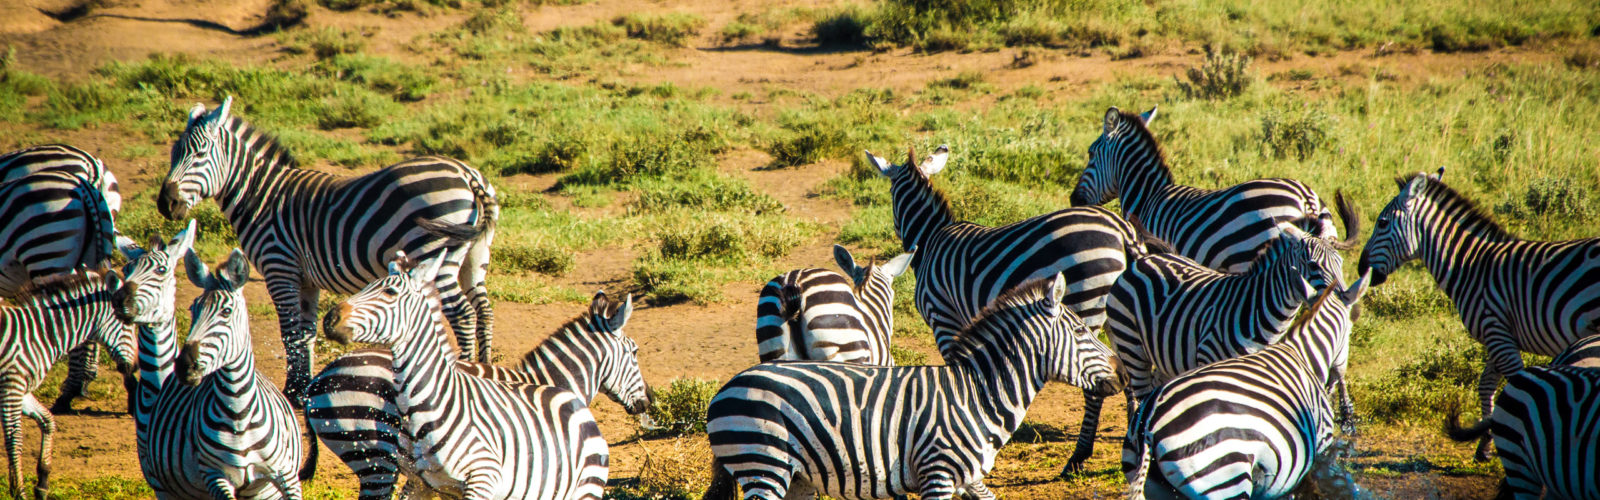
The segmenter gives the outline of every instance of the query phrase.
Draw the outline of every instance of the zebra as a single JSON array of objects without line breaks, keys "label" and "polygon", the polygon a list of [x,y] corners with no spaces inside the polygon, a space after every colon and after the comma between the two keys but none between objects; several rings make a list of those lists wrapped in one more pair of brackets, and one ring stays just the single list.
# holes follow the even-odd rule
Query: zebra
[{"label": "zebra", "polygon": [[1549,364],[1553,366],[1558,365],[1563,365],[1590,368],[1600,368],[1600,335],[1591,335],[1578,340],[1562,352],[1552,358]]},{"label": "zebra", "polygon": [[[1112,107],[1106,112],[1101,135],[1088,147],[1089,160],[1069,198],[1073,206],[1100,205],[1120,197],[1123,216],[1137,220],[1156,237],[1173,245],[1177,253],[1218,271],[1241,273],[1247,270],[1260,249],[1270,241],[1270,229],[1285,221],[1307,221],[1306,231],[1333,242],[1339,238],[1331,212],[1314,191],[1300,181],[1289,179],[1257,179],[1214,191],[1175,184],[1162,150],[1147,125],[1156,115],[1155,107],[1140,115]],[[1355,216],[1341,195],[1335,200],[1347,225]],[[1341,242],[1341,249],[1354,249],[1356,232],[1347,230],[1348,239]]]},{"label": "zebra", "polygon": [[231,96],[213,111],[197,104],[190,113],[187,126],[172,150],[172,166],[159,193],[158,210],[169,219],[182,219],[189,209],[206,198],[216,198],[255,267],[261,272],[276,309],[288,359],[286,392],[298,407],[310,378],[319,290],[351,294],[382,275],[388,253],[398,249],[416,256],[447,255],[436,282],[464,357],[489,361],[493,317],[484,281],[499,208],[495,191],[480,172],[459,161],[440,157],[418,157],[358,177],[342,177],[298,167],[296,160],[271,136],[230,114]]},{"label": "zebra", "polygon": [[148,449],[148,433],[156,402],[173,371],[173,363],[178,353],[176,330],[176,278],[178,266],[191,251],[197,233],[195,220],[190,219],[186,228],[164,243],[157,239],[150,242],[148,248],[135,248],[124,250],[129,262],[123,267],[126,274],[123,286],[113,293],[112,300],[121,315],[136,326],[137,334],[138,356],[137,360],[138,386],[131,394],[129,407],[135,418],[137,450]]},{"label": "zebra", "polygon": [[121,287],[122,279],[118,273],[102,269],[83,269],[38,279],[23,288],[14,305],[0,304],[0,421],[3,425],[6,451],[10,464],[10,492],[12,498],[23,498],[19,444],[22,439],[21,417],[28,416],[39,425],[41,432],[36,475],[35,499],[43,500],[47,496],[55,424],[53,416],[30,393],[43,382],[49,368],[72,348],[92,339],[107,346],[120,371],[128,376],[135,351],[132,329],[127,328],[113,304],[112,295]]},{"label": "zebra", "polygon": [[[118,181],[114,174],[104,166],[100,160],[82,149],[66,144],[46,144],[13,151],[0,155],[0,182],[6,182],[38,171],[53,170],[77,174],[99,189],[113,219],[120,213],[122,198]],[[119,247],[131,242],[120,242]]]},{"label": "zebra", "polygon": [[1346,367],[1355,306],[1372,280],[1365,274],[1348,288],[1329,287],[1308,306],[1305,315],[1290,327],[1285,339],[1260,351],[1206,366],[1178,376],[1150,395],[1137,411],[1124,440],[1122,463],[1132,499],[1159,498],[1279,498],[1289,494],[1310,474],[1328,471],[1327,461],[1336,455],[1333,410],[1329,402],[1333,384]]},{"label": "zebra", "polygon": [[[1068,284],[1064,303],[1092,329],[1103,326],[1108,291],[1130,262],[1148,253],[1134,225],[1102,207],[1069,208],[993,229],[968,222],[957,222],[943,194],[932,186],[929,177],[944,169],[950,149],[942,145],[919,166],[912,151],[905,165],[893,165],[867,151],[867,159],[890,181],[896,233],[907,251],[917,249],[912,265],[917,277],[913,300],[920,315],[930,325],[942,354],[953,344],[954,334],[969,323],[976,313],[1008,289],[1027,280],[1062,274]],[[1068,470],[1079,470],[1091,452],[1097,428],[1082,427]],[[1085,426],[1099,417],[1090,418],[1089,411],[1098,412],[1099,406],[1086,406]],[[1086,401],[1098,399],[1086,394]]]},{"label": "zebra", "polygon": [[858,266],[849,251],[840,245],[834,245],[834,255],[837,263],[849,278],[825,269],[811,268],[795,270],[775,277],[762,288],[757,307],[756,333],[760,361],[789,360],[842,361],[893,367],[894,362],[889,350],[893,325],[893,280],[907,269],[913,254],[902,254],[881,265]]},{"label": "zebra", "polygon": [[[70,272],[79,267],[99,268],[114,254],[119,238],[112,218],[110,202],[85,174],[62,165],[51,155],[28,154],[32,149],[9,153],[0,159],[0,178],[10,179],[0,184],[0,252],[0,297],[16,299],[30,280]],[[97,377],[100,352],[94,343],[90,342],[71,350],[69,374],[50,410],[54,413],[70,412],[72,401],[83,394],[88,383]]]},{"label": "zebra", "polygon": [[1576,500],[1600,498],[1600,426],[1600,369],[1569,366],[1530,367],[1508,376],[1506,386],[1497,397],[1493,414],[1470,428],[1462,429],[1459,422],[1460,405],[1450,407],[1446,421],[1448,435],[1458,441],[1470,441],[1492,436],[1505,472],[1497,498],[1535,500],[1541,498]]},{"label": "zebra", "polygon": [[[389,499],[409,454],[409,443],[402,443],[405,437],[397,404],[392,352],[384,349],[362,349],[333,360],[312,382],[308,394],[306,413],[309,427],[360,479],[361,500]],[[586,313],[572,319],[525,356],[516,370],[457,360],[456,370],[496,381],[548,385],[570,390],[588,404],[598,392],[603,392],[635,416],[646,412],[654,396],[642,377],[637,360],[637,344],[622,331],[633,309],[631,295],[616,303],[602,291],[595,295]],[[309,480],[315,469],[315,453],[302,471],[302,480]]]},{"label": "zebra", "polygon": [[[242,250],[235,248],[214,274],[191,250],[183,252],[189,282],[202,290],[190,307],[191,323],[185,344],[178,353],[172,352],[175,344],[168,339],[157,339],[152,354],[167,357],[150,364],[159,367],[170,365],[174,371],[162,382],[152,404],[140,400],[140,406],[151,405],[148,415],[136,420],[141,470],[158,498],[301,499],[303,491],[295,470],[303,456],[299,427],[289,400],[255,368],[246,302],[242,290],[249,277],[249,264]],[[146,264],[167,265],[152,258]],[[136,289],[129,297],[141,296]]]},{"label": "zebra", "polygon": [[1025,283],[1000,296],[953,339],[946,355],[948,366],[884,367],[838,362],[781,362],[760,364],[731,378],[712,399],[707,410],[708,437],[714,457],[714,479],[703,499],[732,499],[741,487],[745,499],[805,498],[819,492],[835,498],[883,498],[914,493],[927,500],[946,500],[958,495],[993,498],[981,479],[993,467],[996,452],[1020,425],[1028,407],[1048,381],[1062,381],[1105,396],[1123,390],[1117,359],[1062,302],[1068,286],[1060,276]]},{"label": "zebra", "polygon": [[[1397,179],[1399,194],[1381,211],[1357,265],[1362,270],[1371,269],[1376,284],[1381,284],[1402,264],[1418,258],[1454,305],[1470,336],[1487,347],[1487,362],[1477,387],[1482,415],[1493,414],[1493,396],[1502,377],[1522,370],[1521,350],[1548,356],[1556,355],[1582,337],[1600,333],[1600,238],[1555,242],[1521,240],[1503,229],[1469,199],[1445,184],[1440,172]],[[1481,440],[1475,458],[1482,462],[1489,459],[1488,439]]]},{"label": "zebra", "polygon": [[373,343],[389,347],[393,355],[395,402],[409,446],[413,477],[420,477],[426,488],[455,497],[480,499],[527,498],[545,499],[602,498],[609,471],[608,446],[582,396],[560,387],[488,380],[457,369],[455,348],[447,338],[443,306],[432,279],[445,256],[413,265],[403,255],[389,264],[389,276],[378,279],[325,315],[325,329],[333,341]]}]

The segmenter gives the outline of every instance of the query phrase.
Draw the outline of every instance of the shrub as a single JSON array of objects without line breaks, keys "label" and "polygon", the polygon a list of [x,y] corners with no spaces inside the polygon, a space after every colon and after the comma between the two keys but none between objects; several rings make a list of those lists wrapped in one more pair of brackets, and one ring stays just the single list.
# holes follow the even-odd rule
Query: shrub
[{"label": "shrub", "polygon": [[695,14],[676,12],[657,15],[653,14],[631,13],[613,19],[613,24],[624,29],[628,37],[671,46],[683,47],[687,46],[691,38],[698,35],[706,23],[705,19]]},{"label": "shrub", "polygon": [[1454,310],[1450,299],[1431,285],[1420,286],[1397,283],[1391,283],[1381,287],[1373,287],[1363,298],[1363,305],[1366,311],[1379,317],[1393,319],[1404,319],[1431,314],[1448,314]]},{"label": "shrub", "polygon": [[814,163],[830,156],[840,156],[849,153],[848,136],[842,128],[833,124],[817,121],[800,123],[792,126],[793,132],[773,140],[766,145],[766,151],[773,156],[773,165],[780,167],[798,166]]},{"label": "shrub", "polygon": [[364,92],[331,96],[322,100],[323,110],[318,116],[318,126],[323,129],[331,129],[357,127],[362,128],[370,128],[399,112],[400,107],[388,99],[383,97]]},{"label": "shrub", "polygon": [[288,38],[285,48],[292,53],[309,53],[320,59],[327,59],[340,54],[352,54],[360,52],[365,46],[364,34],[359,32],[331,27],[324,27],[319,29],[300,31]]},{"label": "shrub", "polygon": [[697,436],[691,437],[681,436],[667,440],[667,446],[643,445],[643,459],[639,466],[637,481],[633,488],[622,484],[620,488],[608,488],[607,497],[619,500],[653,500],[698,498],[711,482],[712,469],[708,466],[713,460],[709,445],[703,437]]},{"label": "shrub", "polygon": [[985,76],[981,71],[973,70],[967,70],[949,78],[934,80],[928,83],[928,88],[943,88],[961,90],[970,90],[979,88],[985,84]]},{"label": "shrub", "polygon": [[1511,195],[1512,199],[1497,206],[1495,211],[1518,218],[1529,216],[1550,217],[1573,220],[1586,218],[1593,210],[1595,198],[1591,189],[1567,176],[1546,176],[1533,179],[1523,186],[1521,196]]},{"label": "shrub", "polygon": [[1189,68],[1186,73],[1188,83],[1174,77],[1179,89],[1190,99],[1226,99],[1242,94],[1252,82],[1253,78],[1248,71],[1252,59],[1236,52],[1216,49],[1208,45],[1204,61],[1201,66]]},{"label": "shrub", "polygon": [[659,213],[677,209],[688,209],[694,211],[740,212],[755,215],[782,213],[785,207],[773,197],[755,191],[744,181],[711,174],[699,179],[683,182],[662,182],[643,186],[638,197],[631,204],[631,210],[641,213]]},{"label": "shrub", "polygon": [[1262,145],[1271,156],[1282,159],[1293,153],[1296,158],[1303,161],[1329,140],[1328,126],[1329,118],[1325,112],[1315,109],[1310,109],[1296,116],[1281,112],[1269,112],[1262,117],[1261,122]]},{"label": "shrub", "polygon": [[742,43],[746,43],[752,41],[765,32],[760,26],[745,23],[736,20],[725,25],[720,32],[723,43],[727,44]]},{"label": "shrub", "polygon": [[530,271],[551,276],[561,276],[572,269],[575,264],[575,260],[571,252],[556,247],[545,245],[535,245],[529,246],[520,245],[516,246],[505,246],[494,251],[494,259],[496,263],[512,269],[523,271]]},{"label": "shrub", "polygon": [[490,9],[480,9],[461,23],[460,28],[473,35],[480,35],[494,33],[521,33],[526,31],[521,16],[514,8],[505,7]]},{"label": "shrub", "polygon": [[811,32],[816,42],[823,45],[834,44],[860,45],[866,42],[866,32],[870,22],[867,11],[858,6],[851,5],[846,7],[830,11],[820,16],[812,25]]},{"label": "shrub", "polygon": [[321,71],[341,80],[363,85],[374,90],[388,94],[401,101],[417,101],[423,99],[437,82],[435,78],[420,70],[385,58],[355,54],[356,55],[337,55],[330,61],[320,67]]},{"label": "shrub", "polygon": [[1485,349],[1470,340],[1461,339],[1449,342],[1439,341],[1431,348],[1419,355],[1417,360],[1398,367],[1391,374],[1373,382],[1351,384],[1356,403],[1369,418],[1383,422],[1398,422],[1417,419],[1422,416],[1435,416],[1449,404],[1468,396],[1481,373],[1486,359]]},{"label": "shrub", "polygon": [[[1600,69],[1600,51],[1590,48],[1582,48],[1576,50],[1564,58],[1564,62],[1570,67],[1574,69]],[[1597,31],[1600,31],[1600,26],[1597,26]]]},{"label": "shrub", "polygon": [[701,262],[668,260],[655,256],[648,256],[635,262],[632,271],[634,283],[651,296],[656,304],[674,304],[689,301],[699,304],[714,303],[722,298],[720,287],[714,285],[715,277]]},{"label": "shrub", "polygon": [[722,382],[693,378],[674,378],[663,388],[655,390],[653,404],[646,413],[658,428],[650,435],[680,435],[705,432],[706,416],[709,403],[720,388]]},{"label": "shrub", "polygon": [[898,345],[890,345],[890,353],[892,358],[897,366],[920,366],[927,365],[928,357],[925,353],[905,348]]}]

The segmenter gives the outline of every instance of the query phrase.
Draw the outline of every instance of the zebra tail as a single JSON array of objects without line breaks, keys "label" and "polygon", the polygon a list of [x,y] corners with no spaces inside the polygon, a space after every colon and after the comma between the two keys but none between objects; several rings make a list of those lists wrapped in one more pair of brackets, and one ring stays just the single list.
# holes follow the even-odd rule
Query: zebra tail
[{"label": "zebra tail", "polygon": [[737,485],[731,473],[722,464],[721,460],[714,460],[712,465],[713,475],[710,484],[700,500],[736,500],[738,492]]},{"label": "zebra tail", "polygon": [[114,254],[117,245],[116,240],[118,235],[108,204],[99,188],[82,177],[77,177],[79,182],[77,191],[84,202],[84,214],[86,226],[94,229],[82,240],[84,246],[82,254],[83,263],[92,268],[100,268]]},{"label": "zebra tail", "polygon": [[1361,218],[1356,207],[1347,201],[1341,189],[1336,191],[1335,201],[1340,217],[1344,222],[1345,240],[1332,242],[1332,246],[1337,249],[1346,251],[1356,249],[1361,229]]},{"label": "zebra tail", "polygon": [[490,234],[497,223],[499,215],[499,204],[496,197],[481,180],[469,177],[466,181],[478,205],[479,210],[477,220],[470,224],[456,224],[436,221],[418,217],[412,220],[422,229],[436,236],[447,239],[449,245],[460,245],[475,241],[486,234]]},{"label": "zebra tail", "polygon": [[320,453],[319,439],[310,420],[310,409],[306,407],[303,411],[306,426],[305,428],[310,439],[309,448],[306,454],[305,462],[298,474],[299,480],[303,482],[310,482],[314,477]]},{"label": "zebra tail", "polygon": [[1480,420],[1471,427],[1463,428],[1460,423],[1461,406],[1459,400],[1448,407],[1445,422],[1446,434],[1453,440],[1460,442],[1466,442],[1478,440],[1488,435],[1492,422],[1488,417]]},{"label": "zebra tail", "polygon": [[1154,447],[1149,433],[1145,433],[1143,447],[1138,464],[1134,470],[1134,474],[1128,481],[1129,485],[1128,500],[1146,500],[1146,485],[1153,461]]}]

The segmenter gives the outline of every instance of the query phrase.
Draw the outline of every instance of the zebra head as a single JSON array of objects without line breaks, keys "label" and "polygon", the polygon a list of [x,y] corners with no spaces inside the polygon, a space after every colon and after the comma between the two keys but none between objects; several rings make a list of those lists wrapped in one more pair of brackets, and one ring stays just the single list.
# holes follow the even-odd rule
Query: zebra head
[{"label": "zebra head", "polygon": [[631,294],[626,296],[620,303],[610,300],[604,292],[600,291],[594,297],[589,310],[589,330],[601,344],[597,348],[603,351],[600,361],[599,380],[602,391],[614,401],[621,405],[632,415],[644,413],[653,403],[653,391],[644,381],[637,358],[638,344],[626,335],[623,329],[633,310]]},{"label": "zebra head", "polygon": [[189,386],[197,386],[211,373],[250,358],[252,353],[246,305],[242,290],[247,281],[250,265],[241,250],[235,248],[216,273],[212,273],[196,254],[186,251],[185,261],[191,283],[203,290],[190,307],[191,324],[187,339],[175,364],[175,374]]},{"label": "zebra head", "polygon": [[1088,148],[1088,161],[1070,197],[1070,203],[1074,206],[1101,205],[1120,196],[1127,173],[1122,170],[1132,162],[1126,156],[1141,154],[1155,154],[1156,150],[1148,144],[1147,133],[1143,132],[1156,115],[1158,109],[1154,107],[1144,113],[1137,115],[1124,112],[1112,106],[1106,113],[1101,134]]},{"label": "zebra head", "polygon": [[172,321],[175,317],[176,270],[180,262],[191,252],[196,232],[196,221],[190,218],[186,228],[175,235],[170,242],[163,243],[157,238],[153,237],[148,250],[125,246],[122,250],[130,262],[123,268],[127,276],[124,284],[112,298],[118,310],[130,323],[151,324]]},{"label": "zebra head", "polygon": [[1372,233],[1363,250],[1358,263],[1358,269],[1364,273],[1370,269],[1372,276],[1372,286],[1380,285],[1401,265],[1416,257],[1420,240],[1419,215],[1429,183],[1440,182],[1444,171],[1442,166],[1436,174],[1418,173],[1408,180],[1396,179],[1400,191],[1379,214]]},{"label": "zebra head", "polygon": [[969,345],[973,342],[992,344],[966,348],[981,358],[996,352],[1038,352],[1042,357],[1044,373],[1040,374],[1048,381],[1063,382],[1083,389],[1095,395],[1108,396],[1121,392],[1128,382],[1126,372],[1118,358],[1079,317],[1061,304],[1068,287],[1064,277],[1058,274],[1052,279],[1041,279],[1019,285],[998,297],[973,319],[972,323],[961,336],[968,340],[957,340]]},{"label": "zebra head", "polygon": [[427,326],[442,320],[442,307],[433,288],[434,278],[445,256],[442,251],[433,259],[418,263],[405,256],[404,252],[396,251],[396,257],[388,265],[388,275],[373,282],[325,315],[324,326],[329,338],[341,343],[356,342],[392,346],[406,340],[418,332],[427,331]]},{"label": "zebra head", "polygon": [[887,291],[892,301],[893,290],[892,285],[893,281],[910,267],[915,251],[914,247],[909,253],[901,254],[880,265],[876,264],[870,264],[864,267],[858,265],[850,252],[845,247],[835,244],[834,249],[834,254],[837,264],[846,275],[850,277],[857,289],[870,288]]},{"label": "zebra head", "polygon": [[1283,222],[1268,231],[1267,243],[1262,248],[1246,274],[1266,274],[1275,277],[1272,282],[1288,287],[1303,299],[1308,300],[1325,290],[1330,283],[1342,284],[1342,257],[1330,242],[1307,233],[1293,223]]},{"label": "zebra head", "polygon": [[185,218],[188,210],[201,201],[216,195],[229,175],[223,141],[228,136],[227,127],[231,117],[230,112],[232,97],[228,96],[217,108],[208,112],[203,104],[198,104],[191,110],[185,130],[174,145],[171,152],[171,167],[158,195],[157,206],[162,215],[171,221]]},{"label": "zebra head", "polygon": [[[890,193],[896,216],[894,222],[896,234],[902,241],[903,247],[908,250],[920,242],[924,234],[907,234],[914,231],[925,233],[943,226],[947,222],[939,221],[940,218],[949,218],[947,206],[941,210],[933,208],[945,204],[944,198],[933,189],[929,178],[945,168],[950,152],[948,145],[941,145],[919,165],[916,161],[916,154],[914,149],[908,151],[907,162],[902,165],[894,165],[866,150],[868,163],[876,167],[879,173],[890,180]],[[902,216],[901,210],[917,211],[915,215]]]}]

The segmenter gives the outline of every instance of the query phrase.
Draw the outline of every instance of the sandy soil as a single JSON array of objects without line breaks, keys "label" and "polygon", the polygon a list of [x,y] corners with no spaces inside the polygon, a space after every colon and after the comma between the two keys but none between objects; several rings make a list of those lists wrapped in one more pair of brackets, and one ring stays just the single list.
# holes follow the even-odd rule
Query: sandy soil
[{"label": "sandy soil", "polygon": [[[627,76],[644,82],[669,81],[682,86],[712,86],[723,90],[721,99],[743,90],[759,96],[771,85],[833,96],[863,86],[920,89],[930,80],[973,69],[989,73],[1000,94],[1027,84],[1038,84],[1067,97],[1108,79],[1135,74],[1172,75],[1199,57],[1178,48],[1135,60],[1111,61],[1105,56],[1045,51],[1040,64],[1013,70],[1017,50],[962,54],[822,50],[805,46],[796,32],[779,49],[722,46],[710,35],[673,56],[680,63]],[[13,0],[0,7],[0,45],[14,45],[23,68],[54,77],[82,78],[106,61],[138,59],[152,52],[184,52],[243,63],[271,63],[281,50],[274,36],[251,37],[235,34],[258,23],[269,0],[109,0],[79,19],[63,22],[49,15],[74,6],[69,0]],[[726,302],[712,305],[641,305],[626,329],[641,345],[639,357],[646,380],[657,385],[677,377],[726,379],[757,359],[751,339],[755,294],[761,283],[729,284]],[[1072,446],[1083,401],[1076,390],[1052,386],[1030,412],[1030,420],[1040,424],[1038,436],[1021,436],[1007,450],[989,483],[1009,498],[1056,498],[1106,495],[1084,482],[1057,482],[1055,475]],[[1454,477],[1419,456],[1463,455],[1466,449],[1444,442],[1432,427],[1383,433],[1384,438],[1360,442],[1359,465],[1411,464],[1411,472],[1361,476],[1362,483],[1383,497],[1478,498],[1491,496],[1495,479],[1481,476]],[[59,418],[54,478],[71,483],[104,475],[139,476],[131,423],[119,395],[81,403],[84,413]],[[722,170],[745,178],[786,205],[790,214],[836,229],[853,211],[846,203],[814,196],[816,186],[846,168],[838,161],[781,170],[763,170],[765,154],[741,149],[719,158]],[[1384,67],[1403,81],[1422,82],[1429,77],[1502,61],[1548,60],[1557,56],[1532,48],[1462,55],[1402,54],[1376,58],[1364,52],[1259,63],[1263,75],[1302,68],[1337,76],[1346,68]],[[126,158],[116,155],[136,140],[112,126],[68,132],[0,130],[4,134],[43,134],[41,140],[69,142],[100,152],[131,194],[153,184],[166,169],[164,144],[155,153]],[[391,16],[357,11],[342,14],[313,7],[311,26],[379,26],[368,50],[402,59],[413,57],[399,47],[414,36],[454,22],[461,14]],[[529,305],[497,302],[497,345],[502,356],[524,352],[584,306],[573,304]],[[612,402],[598,402],[594,410],[613,443],[613,478],[634,477],[648,452],[673,448],[671,441],[638,441],[631,420]],[[622,245],[579,254],[574,271],[559,281],[578,290],[624,290],[636,249]],[[524,20],[532,30],[592,22],[635,9],[634,1],[602,0],[587,5],[533,9]],[[1090,470],[1104,475],[1117,468],[1124,417],[1120,399],[1109,403]],[[726,0],[701,2],[669,1],[652,4],[651,9],[693,11],[709,19],[712,32],[742,11],[789,3]],[[273,317],[253,317],[259,368],[281,381],[284,360]],[[833,266],[829,249],[836,230],[830,229],[784,259],[791,267]],[[353,475],[326,453],[318,477],[342,489],[354,489]],[[508,178],[507,187],[541,191],[553,182],[553,176]],[[259,281],[247,286],[247,299],[254,304],[271,303]],[[757,98],[729,104],[760,108],[764,103]],[[186,284],[179,300],[186,304],[194,293]]]}]

